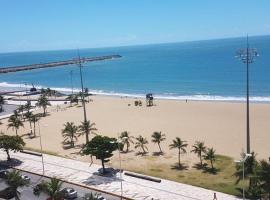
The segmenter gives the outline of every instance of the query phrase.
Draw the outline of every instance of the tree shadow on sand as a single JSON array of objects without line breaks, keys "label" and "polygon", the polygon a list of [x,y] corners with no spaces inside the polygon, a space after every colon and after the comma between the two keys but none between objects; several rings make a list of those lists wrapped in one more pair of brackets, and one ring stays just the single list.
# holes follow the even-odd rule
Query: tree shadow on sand
[{"label": "tree shadow on sand", "polygon": [[36,135],[36,137],[33,133],[30,132],[20,135],[21,138],[27,137],[25,138],[32,139],[40,137]]},{"label": "tree shadow on sand", "polygon": [[65,150],[73,149],[74,147],[70,141],[63,141],[62,144],[62,148]]},{"label": "tree shadow on sand", "polygon": [[149,153],[147,152],[136,152],[135,155],[138,156],[138,155],[145,156]]},{"label": "tree shadow on sand", "polygon": [[180,165],[179,167],[179,163],[175,163],[174,165],[171,165],[171,169],[176,170],[187,170],[188,168],[188,166],[184,164],[180,164]]},{"label": "tree shadow on sand", "polygon": [[26,133],[19,136],[22,137],[20,138],[26,137],[30,139],[31,139],[31,133]]},{"label": "tree shadow on sand", "polygon": [[207,163],[203,163],[201,166],[201,163],[197,163],[192,166],[192,167],[198,170],[202,170],[207,167]]},{"label": "tree shadow on sand", "polygon": [[42,113],[38,113],[37,112],[36,117],[41,118],[49,116],[50,116],[52,115],[48,112],[46,112],[45,115]]},{"label": "tree shadow on sand", "polygon": [[213,168],[206,166],[202,169],[203,171],[203,173],[207,173],[214,174],[214,175],[218,173],[219,171],[220,173],[220,169],[214,168],[216,167]]},{"label": "tree shadow on sand", "polygon": [[163,156],[165,154],[162,152],[153,152],[152,155],[155,156]]},{"label": "tree shadow on sand", "polygon": [[132,153],[135,151],[133,150],[126,151],[124,150],[119,152],[122,154],[125,154]]},{"label": "tree shadow on sand", "polygon": [[200,163],[197,163],[193,165],[193,169],[194,168],[198,170],[202,170],[203,173],[217,174],[221,170],[214,167],[214,168],[209,167],[207,163],[203,163],[202,167]]},{"label": "tree shadow on sand", "polygon": [[69,154],[84,156],[83,151],[85,144],[78,144],[74,146],[73,149],[77,150],[79,151],[72,152]]}]

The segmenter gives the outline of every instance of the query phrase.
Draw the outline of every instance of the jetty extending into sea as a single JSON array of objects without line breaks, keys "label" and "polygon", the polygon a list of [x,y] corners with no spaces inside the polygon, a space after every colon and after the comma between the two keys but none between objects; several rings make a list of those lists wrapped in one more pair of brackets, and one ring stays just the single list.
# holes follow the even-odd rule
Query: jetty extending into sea
[{"label": "jetty extending into sea", "polygon": [[[62,66],[74,64],[77,64],[79,60],[79,59],[75,59],[71,60],[59,61],[54,62],[44,63],[27,65],[17,66],[4,67],[0,67],[0,74],[2,73],[6,73],[22,71],[31,70],[35,69],[46,68]],[[109,60],[110,59],[121,58],[121,56],[119,55],[108,55],[108,56],[90,57],[86,57],[80,58],[80,61],[82,63],[97,61]]]}]

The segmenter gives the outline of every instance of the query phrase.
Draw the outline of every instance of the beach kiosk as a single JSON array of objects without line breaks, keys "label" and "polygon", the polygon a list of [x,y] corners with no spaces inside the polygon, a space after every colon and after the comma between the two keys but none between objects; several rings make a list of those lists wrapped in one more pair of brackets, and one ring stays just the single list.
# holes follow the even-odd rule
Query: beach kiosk
[{"label": "beach kiosk", "polygon": [[147,94],[146,95],[146,106],[153,106],[153,101],[154,99],[153,94],[149,93]]}]

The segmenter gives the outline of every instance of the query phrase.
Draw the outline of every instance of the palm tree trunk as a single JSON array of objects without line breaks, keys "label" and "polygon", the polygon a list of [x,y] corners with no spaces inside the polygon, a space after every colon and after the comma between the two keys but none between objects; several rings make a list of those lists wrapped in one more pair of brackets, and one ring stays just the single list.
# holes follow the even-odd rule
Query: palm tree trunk
[{"label": "palm tree trunk", "polygon": [[18,131],[17,127],[15,130],[16,136],[18,136],[17,131]]},{"label": "palm tree trunk", "polygon": [[158,148],[159,146],[160,153],[162,153],[161,146],[160,148],[160,143],[158,143]]},{"label": "palm tree trunk", "polygon": [[74,147],[73,135],[71,138],[71,147]]},{"label": "palm tree trunk", "polygon": [[89,133],[90,132],[86,131],[86,143],[90,142],[89,141]]},{"label": "palm tree trunk", "polygon": [[9,150],[5,150],[7,154],[7,160],[10,161],[11,160],[9,152]]},{"label": "palm tree trunk", "polygon": [[180,149],[178,155],[178,159],[179,169],[181,166],[181,162],[180,157],[181,153],[180,155]]},{"label": "palm tree trunk", "polygon": [[212,170],[214,169],[213,164],[213,160],[212,159],[210,160],[211,164]]},{"label": "palm tree trunk", "polygon": [[34,123],[34,131],[33,129],[34,133],[34,137],[36,137],[36,135],[35,124],[35,120],[33,123]]},{"label": "palm tree trunk", "polygon": [[103,175],[105,172],[105,168],[104,159],[101,159],[103,171]]},{"label": "palm tree trunk", "polygon": [[32,129],[32,124],[29,118],[29,121],[30,129]]},{"label": "palm tree trunk", "polygon": [[20,200],[18,193],[17,195],[18,192],[16,187],[15,192],[15,200]]},{"label": "palm tree trunk", "polygon": [[144,146],[141,146],[144,154],[145,152],[146,154],[145,148],[144,150]]},{"label": "palm tree trunk", "polygon": [[201,168],[203,166],[202,161],[202,157],[201,152],[199,155]]},{"label": "palm tree trunk", "polygon": [[127,141],[127,147],[126,152],[129,152],[129,143]]}]

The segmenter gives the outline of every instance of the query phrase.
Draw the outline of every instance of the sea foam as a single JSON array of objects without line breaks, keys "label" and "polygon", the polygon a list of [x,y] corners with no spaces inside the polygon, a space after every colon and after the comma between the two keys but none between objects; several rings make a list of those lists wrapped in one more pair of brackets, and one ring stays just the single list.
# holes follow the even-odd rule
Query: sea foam
[{"label": "sea foam", "polygon": [[[156,99],[173,100],[177,100],[186,101],[184,100],[193,101],[216,101],[237,102],[243,102],[247,99],[246,98],[245,96],[228,96],[206,95],[177,95],[174,93],[166,93],[162,94],[153,94]],[[132,98],[145,98],[145,94],[134,94],[117,92],[113,91],[109,91],[99,90],[89,89],[89,93],[96,95],[109,96],[127,97]],[[32,87],[31,85],[27,85],[15,83],[0,82],[0,91],[4,91],[23,90],[28,89]],[[270,96],[251,96],[250,99],[251,102],[255,102],[268,103],[270,102]],[[71,94],[72,92],[72,88],[50,87],[50,88],[66,94]],[[34,86],[39,89],[43,88],[47,88],[49,87],[45,86],[37,85],[39,86]],[[79,92],[82,90],[78,88],[73,88],[73,92]]]}]

